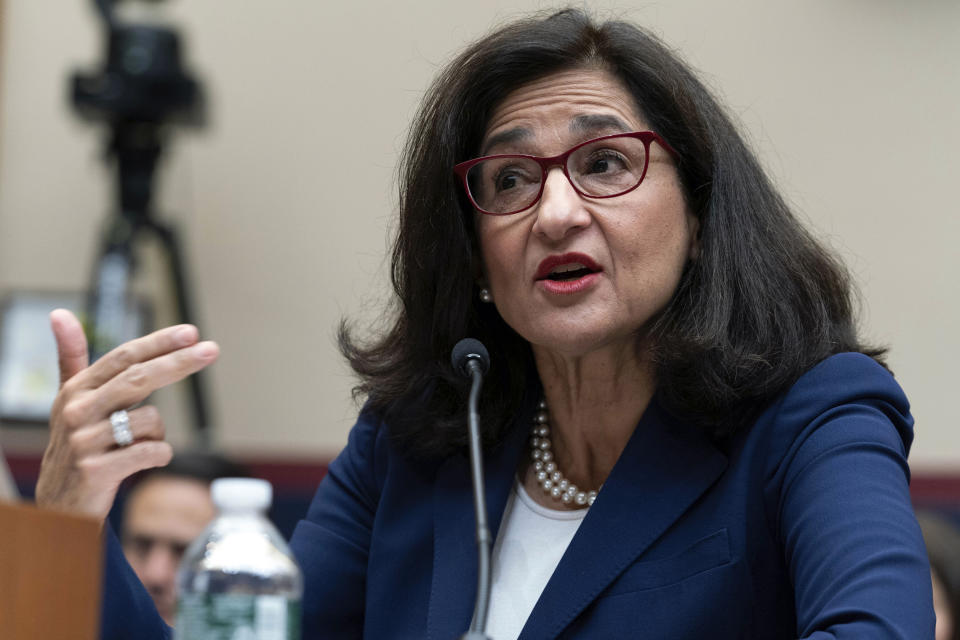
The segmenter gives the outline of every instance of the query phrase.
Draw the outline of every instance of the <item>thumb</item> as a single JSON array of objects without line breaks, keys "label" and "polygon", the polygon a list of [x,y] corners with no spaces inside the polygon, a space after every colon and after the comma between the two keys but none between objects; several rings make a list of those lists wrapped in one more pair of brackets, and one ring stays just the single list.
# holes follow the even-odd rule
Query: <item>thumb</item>
[{"label": "thumb", "polygon": [[64,309],[56,309],[50,313],[51,326],[57,344],[60,378],[60,385],[88,366],[89,360],[87,342],[80,322],[73,313]]}]

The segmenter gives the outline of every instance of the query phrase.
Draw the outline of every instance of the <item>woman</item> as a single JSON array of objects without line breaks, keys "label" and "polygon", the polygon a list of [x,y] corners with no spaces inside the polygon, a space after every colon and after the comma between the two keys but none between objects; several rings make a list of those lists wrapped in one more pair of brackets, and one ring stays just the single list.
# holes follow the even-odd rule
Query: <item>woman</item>
[{"label": "woman", "polygon": [[[365,346],[341,330],[342,349],[361,378],[367,405],[290,543],[305,573],[304,637],[453,638],[470,625],[476,575],[468,461],[464,455],[464,386],[447,363],[450,347],[467,334],[485,341],[493,360],[482,400],[488,504],[495,544],[489,635],[493,638],[925,638],[933,633],[929,570],[908,494],[906,456],[913,434],[907,401],[879,357],[857,341],[846,276],[840,265],[798,225],[717,103],[680,60],[652,35],[620,22],[597,25],[575,10],[518,23],[478,41],[446,68],[427,95],[404,158],[399,235],[394,249],[393,278],[399,302],[392,329]],[[166,450],[151,414],[132,418],[137,444],[109,452],[109,413],[142,398],[151,389],[205,365],[200,346],[174,345],[172,329],[138,341],[86,369],[69,355],[80,339],[56,317],[67,378],[51,419],[54,435],[38,493],[44,502],[106,513],[116,481],[135,467],[164,463]],[[108,551],[105,636],[166,637],[112,541]],[[84,430],[99,434],[95,459],[128,456],[115,472],[78,461]],[[71,465],[84,471],[80,498],[57,499]]]}]

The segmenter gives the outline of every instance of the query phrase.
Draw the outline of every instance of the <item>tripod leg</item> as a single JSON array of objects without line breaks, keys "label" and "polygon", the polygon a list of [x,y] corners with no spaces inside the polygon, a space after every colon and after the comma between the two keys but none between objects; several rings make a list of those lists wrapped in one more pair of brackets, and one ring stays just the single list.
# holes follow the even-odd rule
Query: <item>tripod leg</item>
[{"label": "tripod leg", "polygon": [[[170,265],[179,317],[182,323],[196,324],[190,297],[187,290],[187,281],[184,261],[176,231],[172,226],[161,225],[151,221],[148,226],[160,237]],[[198,372],[188,378],[191,394],[194,426],[199,445],[203,448],[207,448],[211,445],[209,407],[206,401],[206,372]]]},{"label": "tripod leg", "polygon": [[129,285],[134,269],[132,246],[135,230],[121,218],[113,223],[96,265],[87,303],[87,324],[89,328],[89,338],[90,358],[92,362],[136,333],[139,328],[129,326],[131,318],[128,313],[130,306]]}]

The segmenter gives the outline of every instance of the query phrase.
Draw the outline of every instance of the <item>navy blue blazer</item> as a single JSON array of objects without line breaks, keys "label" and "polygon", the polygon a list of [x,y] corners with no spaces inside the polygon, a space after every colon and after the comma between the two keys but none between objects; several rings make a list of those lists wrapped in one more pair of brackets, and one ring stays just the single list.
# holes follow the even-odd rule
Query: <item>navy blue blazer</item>
[{"label": "navy blue blazer", "polygon": [[[933,639],[934,623],[928,561],[909,499],[907,455],[912,438],[912,421],[905,396],[889,374],[865,355],[840,353],[817,365],[765,411],[752,427],[720,446],[652,401],[530,615],[519,639],[573,638],[610,639],[870,638]],[[305,574],[303,640],[351,638],[452,640],[468,628],[475,594],[476,556],[468,458],[461,455],[433,464],[414,464],[394,450],[384,424],[365,411],[351,432],[348,445],[332,465],[290,543]],[[109,545],[103,629],[105,638],[167,638],[167,633],[112,539]],[[495,536],[527,440],[534,404],[533,397],[504,443],[486,455],[485,470],[491,526]]]}]

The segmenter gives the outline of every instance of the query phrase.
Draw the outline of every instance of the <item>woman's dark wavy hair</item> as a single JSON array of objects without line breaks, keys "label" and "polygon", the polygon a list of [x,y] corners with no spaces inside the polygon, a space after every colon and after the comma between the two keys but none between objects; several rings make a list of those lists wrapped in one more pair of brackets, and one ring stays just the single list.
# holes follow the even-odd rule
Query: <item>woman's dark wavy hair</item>
[{"label": "woman's dark wavy hair", "polygon": [[718,438],[748,425],[757,413],[815,363],[839,351],[862,351],[879,360],[883,351],[865,349],[857,340],[848,273],[797,221],[720,105],[689,68],[653,34],[619,20],[596,25],[583,11],[566,10],[509,24],[474,43],[444,69],[428,91],[410,132],[400,172],[399,228],[392,254],[392,278],[397,304],[390,326],[371,342],[357,342],[345,321],[339,332],[340,347],[361,381],[354,391],[388,422],[393,437],[411,454],[444,455],[465,446],[464,405],[467,384],[454,373],[448,360],[452,345],[470,335],[484,341],[492,356],[491,372],[483,391],[484,439],[488,446],[498,441],[519,411],[527,390],[539,384],[529,345],[502,320],[493,305],[481,303],[477,295],[479,255],[470,206],[451,169],[456,163],[477,156],[491,112],[511,91],[548,74],[575,67],[609,70],[625,84],[650,127],[669,141],[679,154],[678,167],[688,204],[699,221],[700,255],[687,266],[669,306],[647,328],[658,368],[658,395],[667,408],[702,425]]}]

